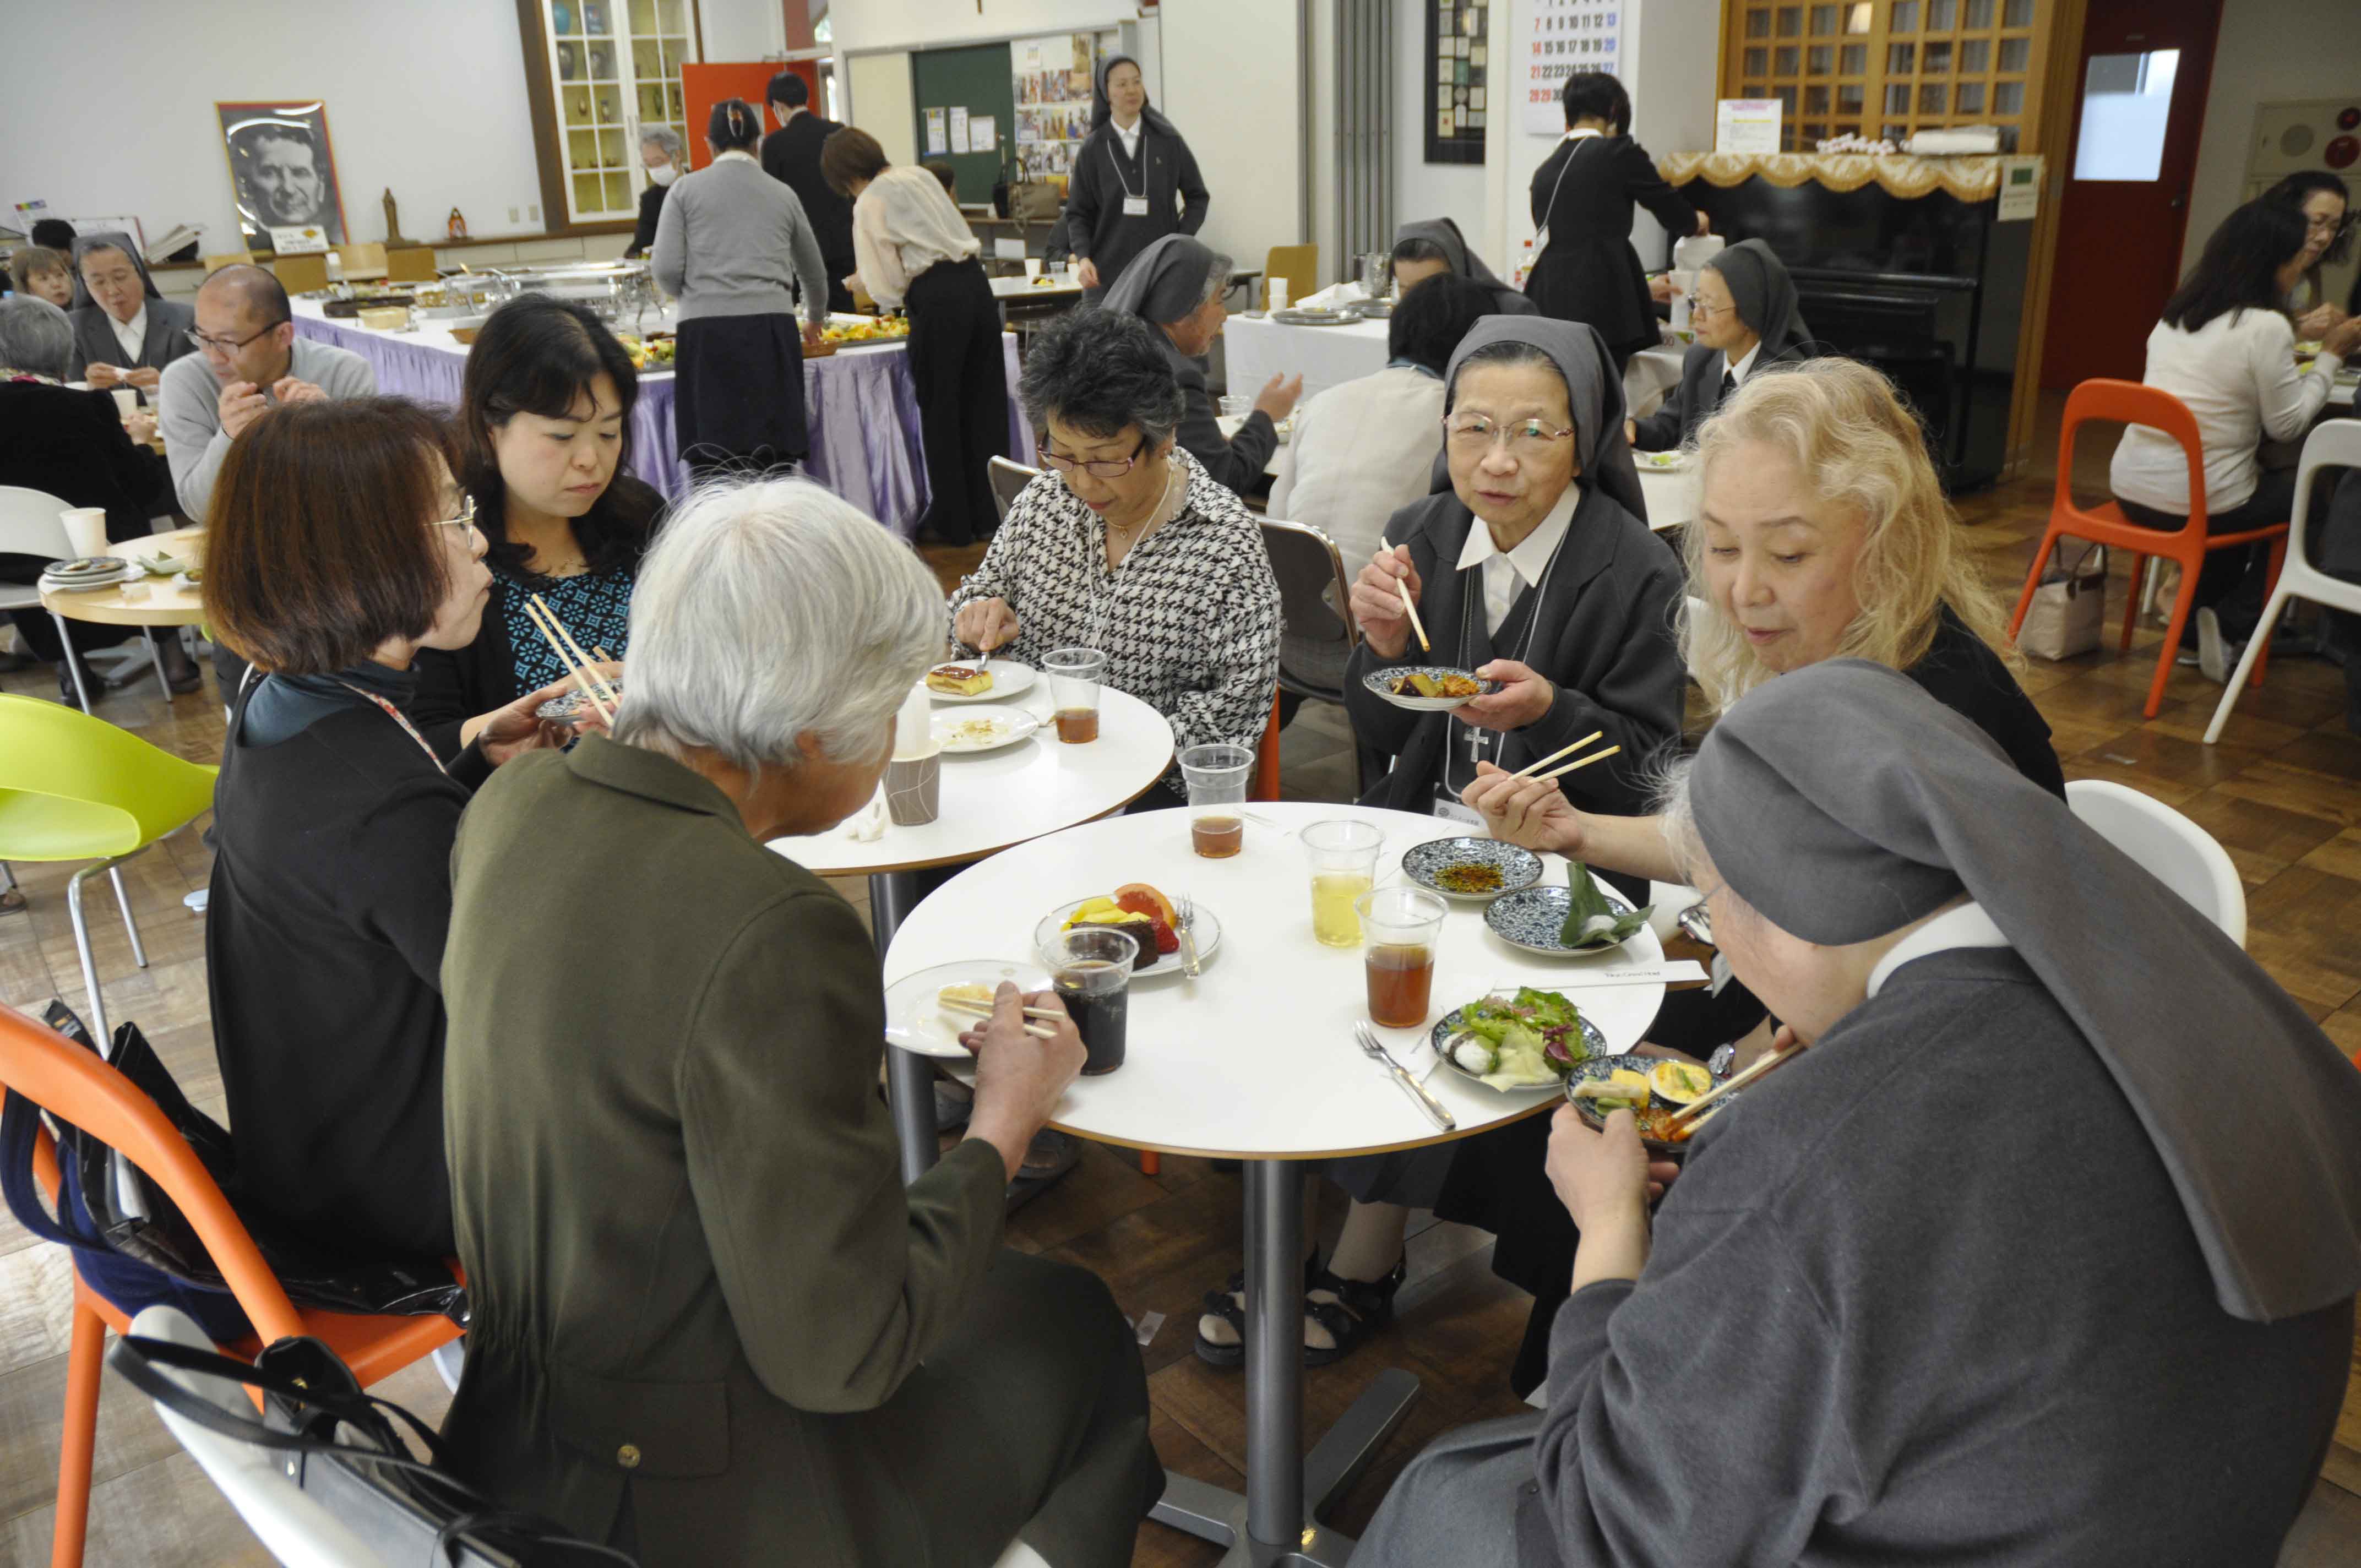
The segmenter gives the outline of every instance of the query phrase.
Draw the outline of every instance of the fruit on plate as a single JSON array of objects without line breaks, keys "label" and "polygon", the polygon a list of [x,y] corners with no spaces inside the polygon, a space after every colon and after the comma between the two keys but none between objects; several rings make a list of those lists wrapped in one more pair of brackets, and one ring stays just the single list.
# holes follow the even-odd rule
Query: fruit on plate
[{"label": "fruit on plate", "polygon": [[833,323],[822,332],[823,340],[831,343],[859,343],[897,340],[907,336],[908,327],[906,318],[862,318],[857,321]]},{"label": "fruit on plate", "polygon": [[1121,908],[1155,916],[1170,926],[1178,924],[1177,910],[1168,898],[1148,883],[1130,883],[1115,889],[1114,902]]},{"label": "fruit on plate", "polygon": [[1127,884],[1111,896],[1103,895],[1087,899],[1068,916],[1060,929],[1071,930],[1084,927],[1120,929],[1133,936],[1140,947],[1134,968],[1146,967],[1160,957],[1179,951],[1179,941],[1172,924],[1172,905],[1160,893],[1146,884]]}]

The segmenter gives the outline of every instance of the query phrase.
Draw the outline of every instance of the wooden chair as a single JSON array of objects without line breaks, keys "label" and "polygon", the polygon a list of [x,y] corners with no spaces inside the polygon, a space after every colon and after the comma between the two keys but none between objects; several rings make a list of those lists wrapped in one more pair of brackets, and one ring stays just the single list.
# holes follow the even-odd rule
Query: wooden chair
[{"label": "wooden chair", "polygon": [[1268,252],[1265,272],[1267,300],[1268,280],[1283,278],[1289,282],[1289,299],[1291,304],[1317,291],[1319,247],[1315,244],[1272,247]]},{"label": "wooden chair", "polygon": [[[2361,615],[2361,587],[2331,576],[2311,563],[2307,547],[2309,513],[2317,474],[2323,467],[2361,468],[2361,420],[2341,419],[2324,422],[2313,429],[2301,449],[2284,560],[2262,618],[2220,700],[2203,740],[2209,745],[2216,742],[2248,677],[2266,654],[2270,632],[2290,599],[2299,598],[2351,614]],[[2345,484],[2361,484],[2361,478],[2346,477]]]},{"label": "wooden chair", "polygon": [[[366,1387],[460,1336],[460,1328],[444,1316],[389,1317],[300,1310],[293,1306],[200,1159],[154,1102],[88,1050],[12,1009],[0,1008],[0,1084],[117,1150],[166,1191],[185,1215],[256,1331],[255,1337],[222,1349],[250,1360],[263,1345],[291,1335],[316,1336],[333,1349]],[[83,1557],[105,1331],[128,1332],[129,1319],[85,1284],[76,1270],[51,1562],[52,1568],[77,1568]],[[33,1164],[37,1179],[54,1202],[60,1179],[54,1143],[45,1127],[38,1131]]]},{"label": "wooden chair", "polygon": [[202,257],[202,261],[208,276],[228,266],[254,264],[261,259],[261,253],[247,251],[210,254]]},{"label": "wooden chair", "polygon": [[271,263],[271,269],[290,295],[324,289],[328,282],[326,257],[323,254],[280,257]]},{"label": "wooden chair", "polygon": [[364,242],[339,246],[335,248],[342,263],[345,277],[349,280],[383,279],[388,269],[386,247],[380,242]]},{"label": "wooden chair", "polygon": [[[2052,513],[2028,573],[2009,630],[2012,640],[2017,635],[2053,550],[2061,537],[2072,536],[2125,552],[2131,569],[2120,647],[2128,651],[2138,609],[2138,584],[2146,559],[2159,555],[2180,565],[2184,590],[2176,600],[2144,709],[2145,718],[2155,718],[2191,609],[2191,592],[2208,552],[2270,541],[2270,578],[2277,583],[2289,530],[2286,523],[2230,534],[2207,533],[2202,444],[2194,416],[2178,398],[2142,383],[2094,378],[2079,384],[2070,394],[2060,433]],[[2144,425],[2170,436],[2182,446],[2188,462],[2191,508],[2185,527],[2174,532],[2133,524],[2113,500],[2088,510],[2076,506],[2071,494],[2072,454],[2079,424],[2091,420]],[[2257,651],[2255,671],[2258,685],[2268,647]],[[2268,620],[2257,629],[2255,643],[2268,644]]]},{"label": "wooden chair", "polygon": [[439,277],[434,251],[427,246],[384,250],[383,258],[386,280],[390,282],[434,282]]}]

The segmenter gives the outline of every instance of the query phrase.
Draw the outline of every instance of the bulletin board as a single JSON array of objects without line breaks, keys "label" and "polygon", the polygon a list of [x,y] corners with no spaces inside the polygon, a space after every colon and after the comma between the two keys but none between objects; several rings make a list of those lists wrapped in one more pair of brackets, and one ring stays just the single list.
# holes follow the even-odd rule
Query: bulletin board
[{"label": "bulletin board", "polygon": [[1491,77],[1488,0],[1426,0],[1424,162],[1434,164],[1482,164],[1488,119],[1494,110],[1488,83]]},{"label": "bulletin board", "polygon": [[[1010,46],[1003,42],[965,48],[914,51],[911,57],[916,139],[920,162],[947,157],[955,171],[960,199],[972,203],[987,200],[1001,177],[1002,149],[1014,147],[1016,123]],[[979,123],[989,117],[989,128]]]}]

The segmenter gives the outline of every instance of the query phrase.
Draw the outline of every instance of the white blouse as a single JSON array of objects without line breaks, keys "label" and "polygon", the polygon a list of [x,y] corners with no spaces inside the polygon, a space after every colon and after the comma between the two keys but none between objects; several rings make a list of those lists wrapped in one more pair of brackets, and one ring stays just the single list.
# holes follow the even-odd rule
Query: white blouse
[{"label": "white blouse", "polygon": [[883,307],[903,305],[911,281],[939,261],[967,259],[980,251],[980,243],[936,176],[919,166],[892,166],[882,171],[862,192],[853,208],[853,242],[859,275],[867,292]]},{"label": "white blouse", "polygon": [[1445,388],[1441,378],[1404,366],[1392,367],[1321,391],[1296,409],[1292,439],[1280,450],[1268,515],[1317,526],[1336,543],[1349,577],[1373,558],[1393,512],[1428,496],[1433,458],[1440,450]]},{"label": "white blouse", "polygon": [[[2217,316],[2194,333],[2158,323],[2147,337],[2145,383],[2180,398],[2195,418],[2202,448],[2206,506],[2209,515],[2225,511],[2252,499],[2257,481],[2257,451],[2263,437],[2288,441],[2304,433],[2325,402],[2341,360],[2323,351],[2307,375],[2298,373],[2293,356],[2293,328],[2285,314],[2251,307]],[[2186,517],[2190,507],[2187,460],[2180,444],[2160,431],[2136,425],[2126,428],[2111,464],[2111,488],[2117,499]]]}]

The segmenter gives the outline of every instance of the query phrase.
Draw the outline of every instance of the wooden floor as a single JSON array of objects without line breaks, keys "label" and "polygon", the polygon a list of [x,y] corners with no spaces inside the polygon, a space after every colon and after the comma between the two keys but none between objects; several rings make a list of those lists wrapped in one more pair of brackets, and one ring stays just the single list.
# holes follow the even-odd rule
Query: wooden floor
[{"label": "wooden floor", "polygon": [[[2119,779],[2180,807],[2222,839],[2248,884],[2251,951],[2348,1052],[2361,1053],[2361,740],[2344,729],[2341,672],[2314,660],[2275,662],[2265,687],[2246,695],[2220,747],[2201,744],[2218,690],[2192,670],[2176,672],[2157,720],[2140,718],[2158,633],[2144,630],[2133,654],[2107,652],[2032,670],[2026,683],[2051,723],[2070,776]],[[1172,1469],[1235,1488],[1243,1457],[1240,1378],[1202,1365],[1189,1350],[1198,1295],[1237,1266],[1241,1232],[1239,1182],[1199,1162],[1170,1157],[1151,1179],[1130,1158],[1092,1146],[1082,1171],[1021,1212],[1010,1228],[1014,1245],[1090,1266],[1109,1279],[1126,1313],[1162,1312],[1166,1321],[1147,1352],[1159,1451]],[[1521,1409],[1503,1381],[1525,1316],[1525,1299],[1489,1275],[1485,1235],[1431,1222],[1416,1229],[1399,1322],[1348,1361],[1306,1376],[1307,1429],[1315,1435],[1385,1366],[1406,1366],[1421,1378],[1424,1398],[1333,1522],[1350,1533],[1363,1525],[1403,1461],[1445,1428]],[[0,1218],[0,1565],[47,1562],[68,1321],[66,1260]],[[193,1100],[219,1113],[220,1089],[208,1025],[201,921],[180,904],[208,877],[207,855],[192,833],[126,868],[151,966],[136,971],[110,900],[93,899],[97,955],[114,1016],[138,1020]],[[269,1562],[145,1408],[109,1379],[102,1418],[89,1562],[109,1567]],[[0,919],[0,1001],[31,1010],[54,993],[79,1006],[82,992],[58,869],[19,867],[32,910]],[[2361,1564],[2361,1400],[2352,1400],[2314,1499],[2281,1558],[2289,1565]],[[2017,582],[2048,507],[2048,480],[2037,477],[1971,499],[1962,509],[1995,579]],[[1290,798],[1343,800],[1354,794],[1349,738],[1335,710],[1309,707],[1283,736],[1283,788]],[[104,715],[170,750],[203,762],[218,758],[221,712],[212,695],[161,704],[148,683],[104,699]],[[1136,1561],[1166,1568],[1215,1563],[1217,1551],[1158,1525],[1144,1524]],[[392,1380],[383,1391],[436,1420],[448,1401],[432,1371],[420,1366]],[[47,671],[0,678],[0,688],[55,696]],[[938,569],[953,576],[972,553],[936,553]]]}]

